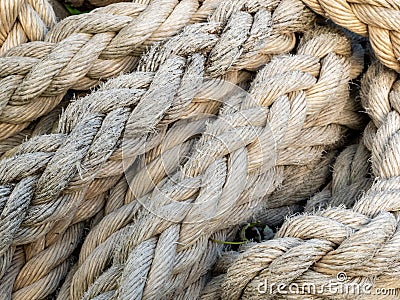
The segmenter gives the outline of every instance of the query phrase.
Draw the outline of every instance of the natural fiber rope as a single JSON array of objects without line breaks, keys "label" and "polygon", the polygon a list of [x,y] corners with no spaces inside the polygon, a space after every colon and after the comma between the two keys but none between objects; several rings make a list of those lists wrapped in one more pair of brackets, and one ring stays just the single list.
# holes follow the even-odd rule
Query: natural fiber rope
[{"label": "natural fiber rope", "polygon": [[[5,221],[7,235],[2,256],[2,268],[6,271],[10,263],[15,246],[32,242],[26,254],[28,261],[20,272],[14,284],[14,299],[41,298],[56,288],[66,269],[66,258],[71,254],[79,239],[81,228],[74,225],[68,228],[69,224],[79,222],[96,214],[96,207],[85,214],[86,203],[81,203],[86,196],[94,204],[103,202],[99,197],[119,179],[123,171],[120,140],[122,132],[139,137],[130,150],[133,157],[141,153],[141,145],[147,138],[149,147],[155,147],[159,141],[157,137],[164,133],[158,123],[167,124],[188,114],[197,104],[190,105],[193,95],[188,98],[173,98],[176,92],[189,86],[193,89],[198,83],[185,80],[181,82],[182,78],[202,77],[204,68],[207,75],[217,76],[239,68],[252,68],[269,59],[271,54],[291,51],[296,41],[294,32],[308,29],[313,17],[300,1],[287,0],[273,3],[263,2],[266,6],[261,6],[256,2],[248,2],[244,11],[234,11],[243,7],[244,2],[238,2],[232,7],[229,1],[223,4],[208,23],[188,26],[182,34],[173,38],[161,47],[151,50],[135,74],[121,76],[108,82],[98,91],[69,105],[60,123],[59,133],[48,136],[39,136],[6,153],[7,159],[0,160],[1,179],[4,189],[4,199],[7,209],[3,214],[12,217],[13,222]],[[218,81],[208,88],[219,90]],[[157,126],[161,129],[158,134],[151,134]],[[15,200],[18,193],[23,193],[25,197]],[[14,211],[13,205],[19,209],[13,215],[9,211]],[[207,62],[201,53],[208,54]],[[12,276],[18,275],[13,271]]]},{"label": "natural fiber rope", "polygon": [[[79,7],[83,6],[88,7],[102,7],[117,3],[124,2],[132,2],[144,4],[148,4],[151,0],[65,0],[63,1],[67,3],[74,7]],[[221,2],[220,0],[198,0],[201,4],[202,10],[207,10],[212,8],[216,8]]]},{"label": "natural fiber rope", "polygon": [[[285,168],[284,180],[281,186],[265,201],[262,209],[255,214],[254,221],[258,222],[262,225],[266,225],[272,228],[279,228],[288,216],[301,212],[314,212],[324,208],[341,206],[342,207],[351,208],[354,204],[369,188],[372,183],[368,161],[370,156],[363,143],[353,145],[349,146],[338,155],[334,164],[332,160],[335,152],[328,152],[324,158],[309,165],[300,168],[297,166],[289,166]],[[332,172],[332,181],[320,192],[316,193],[326,182]],[[298,204],[299,202],[307,200],[306,206]],[[333,171],[331,168],[333,163]]]},{"label": "natural fiber rope", "polygon": [[68,4],[69,4],[74,7],[83,7],[81,6],[90,7],[101,7],[116,3],[123,2],[133,2],[146,4],[151,0],[63,0]]},{"label": "natural fiber rope", "polygon": [[280,186],[270,195],[263,200],[261,204],[260,210],[254,213],[254,222],[258,222],[262,226],[268,225],[271,228],[279,228],[287,217],[304,210],[304,206],[301,202],[307,200],[323,187],[329,179],[331,166],[336,153],[335,151],[327,151],[326,155],[320,159],[312,162],[304,166],[289,165],[284,167],[283,176],[284,180]]},{"label": "natural fiber rope", "polygon": [[376,55],[381,61],[386,66],[400,72],[400,3],[396,0],[371,1],[349,0],[303,0],[309,7],[319,14],[331,19],[336,23],[356,33],[364,36],[368,36],[373,49]]},{"label": "natural fiber rope", "polygon": [[31,138],[39,135],[43,135],[57,132],[58,121],[63,109],[66,105],[68,101],[64,101],[50,112],[46,115],[42,117],[37,120],[26,129],[22,131],[16,135],[7,139],[0,141],[0,159],[7,152],[20,145],[24,142]]},{"label": "natural fiber rope", "polygon": [[198,7],[198,0],[151,0],[149,4],[137,3],[118,3],[95,10],[90,13],[68,17],[60,22],[46,35],[45,42],[36,42],[24,44],[6,53],[4,58],[0,58],[0,140],[16,134],[26,127],[30,122],[47,113],[59,103],[68,89],[88,89],[96,85],[101,80],[116,76],[123,72],[130,71],[137,62],[136,57],[142,53],[144,48],[154,43],[159,42],[178,33],[194,16],[197,22],[205,18],[212,8],[208,6],[195,14]]},{"label": "natural fiber rope", "polygon": [[340,153],[333,167],[332,182],[322,191],[313,196],[307,203],[305,210],[307,212],[313,212],[330,207],[341,207],[352,208],[356,201],[361,198],[364,193],[369,189],[372,183],[372,179],[370,177],[370,166],[369,162],[370,153],[362,142],[358,144],[350,145]]},{"label": "natural fiber rope", "polygon": [[[396,74],[379,64],[374,64],[369,69],[363,80],[362,87],[363,104],[373,121],[370,126],[366,128],[365,143],[372,153],[372,168],[376,179],[371,187],[355,205],[352,210],[330,209],[307,216],[298,216],[287,221],[276,235],[276,239],[258,245],[243,253],[228,270],[222,289],[223,299],[264,299],[266,295],[257,293],[257,285],[266,279],[271,284],[279,282],[286,284],[295,283],[299,284],[312,283],[320,291],[316,297],[329,296],[329,290],[320,288],[330,282],[335,282],[338,272],[345,272],[349,282],[357,283],[361,286],[372,283],[372,295],[359,295],[367,299],[379,299],[379,295],[373,293],[375,288],[400,289],[399,275],[400,261],[398,255],[400,232],[397,213],[399,209],[398,193],[400,173],[398,162],[399,158],[400,106],[400,82],[396,80]],[[346,296],[339,291],[334,297],[338,299]],[[386,294],[382,299],[390,299]],[[304,295],[309,297],[314,295]]]},{"label": "natural fiber rope", "polygon": [[[170,298],[196,298],[203,284],[203,275],[213,264],[220,246],[208,238],[225,239],[227,229],[250,218],[253,213],[253,205],[260,201],[266,193],[270,193],[281,180],[283,165],[306,164],[320,157],[325,145],[335,143],[344,133],[337,124],[342,119],[347,124],[349,116],[342,109],[348,101],[349,59],[337,57],[333,51],[348,57],[350,48],[344,37],[322,29],[316,29],[308,34],[298,48],[298,56],[275,57],[272,62],[259,72],[253,83],[250,93],[261,107],[246,99],[238,103],[235,98],[229,107],[222,110],[217,120],[210,123],[182,171],[160,185],[156,191],[119,208],[104,218],[86,239],[82,249],[78,268],[68,283],[71,299],[103,297],[107,299],[115,297],[124,299],[141,298],[149,299]],[[339,107],[334,114],[326,114],[325,109],[330,106],[332,98]],[[273,155],[275,145],[278,152],[276,161],[265,153]],[[140,208],[140,202],[152,211]],[[211,197],[216,201],[202,201]],[[227,124],[224,120],[231,120],[231,125]],[[271,142],[271,132],[275,139]],[[201,218],[209,215],[206,221]],[[271,110],[265,109],[272,104]],[[226,143],[226,149],[220,142]],[[188,205],[193,202],[199,205]]]},{"label": "natural fiber rope", "polygon": [[29,41],[39,41],[43,40],[46,33],[56,22],[56,17],[52,8],[52,7],[47,0],[17,0],[13,1],[5,0],[0,0],[0,55],[1,55],[11,48]]},{"label": "natural fiber rope", "polygon": [[[370,156],[370,152],[365,147],[363,143],[347,146],[337,157],[332,170],[332,182],[325,187],[324,190],[313,196],[307,203],[306,207],[296,206],[291,207],[297,210],[288,211],[283,208],[266,210],[262,216],[261,224],[266,224],[273,228],[277,228],[281,227],[281,220],[286,220],[288,216],[292,216],[304,209],[307,213],[315,213],[324,208],[339,206],[344,207],[352,207],[355,200],[360,198],[365,191],[369,188],[372,182],[369,176],[369,172],[370,166],[367,162]],[[250,242],[241,246],[237,251],[224,251],[221,255],[213,268],[213,276],[202,291],[200,299],[204,300],[208,299],[212,300],[221,299],[222,289],[221,287],[225,278],[225,274],[242,252],[243,252],[258,244]],[[293,187],[305,182],[299,183],[299,180],[287,180],[286,178],[284,187],[279,191],[282,195],[282,200],[286,188],[289,192],[287,198],[295,197],[304,199],[305,198],[290,192]],[[331,158],[323,162],[319,164],[320,168],[325,169],[328,160],[328,166]],[[294,299],[300,295],[293,295]]]}]

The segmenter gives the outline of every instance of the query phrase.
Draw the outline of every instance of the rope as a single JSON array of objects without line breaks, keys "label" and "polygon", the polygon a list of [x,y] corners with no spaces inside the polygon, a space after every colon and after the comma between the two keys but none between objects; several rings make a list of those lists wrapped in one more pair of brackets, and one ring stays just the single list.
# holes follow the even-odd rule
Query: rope
[{"label": "rope", "polygon": [[322,15],[330,19],[336,23],[356,33],[364,36],[368,36],[372,47],[376,55],[383,64],[400,73],[400,65],[399,61],[400,57],[400,6],[397,0],[373,1],[368,1],[346,0],[341,1],[323,0],[303,0],[303,2],[317,13]]},{"label": "rope", "polygon": [[292,215],[303,211],[305,207],[301,203],[309,198],[323,188],[331,174],[331,165],[336,154],[335,151],[328,151],[325,156],[306,165],[302,166],[291,165],[285,166],[283,176],[284,179],[281,185],[270,195],[262,201],[262,207],[255,214],[254,221],[259,223],[263,226],[267,225],[271,228],[276,228],[280,227],[288,215]]},{"label": "rope", "polygon": [[[244,299],[260,299],[265,296],[257,292],[257,285],[266,278],[270,284],[282,282],[288,284],[295,283],[299,284],[312,283],[320,291],[317,297],[330,296],[339,297],[343,296],[339,290],[334,296],[332,290],[321,288],[330,282],[336,282],[341,279],[348,283],[357,283],[362,290],[369,283],[371,295],[359,294],[367,299],[379,299],[376,288],[399,289],[399,266],[398,251],[399,245],[398,202],[398,180],[400,172],[398,165],[400,117],[399,110],[399,82],[395,73],[375,63],[369,69],[363,79],[362,86],[363,105],[372,119],[371,125],[366,128],[365,143],[371,151],[372,170],[376,178],[369,190],[358,200],[353,209],[334,208],[308,215],[295,217],[287,221],[278,232],[274,240],[257,245],[241,255],[229,269],[222,287],[222,299],[239,299],[240,295]],[[388,295],[384,295],[382,299],[388,299]]]},{"label": "rope", "polygon": [[192,16],[196,16],[197,22],[204,16],[204,12],[209,12],[210,7],[200,14],[195,14],[198,7],[198,0],[152,0],[149,4],[135,3],[118,3],[95,10],[90,13],[68,17],[57,24],[46,36],[44,42],[35,42],[23,44],[8,51],[0,61],[0,140],[16,134],[28,126],[30,122],[49,112],[58,104],[69,89],[78,89],[86,90],[95,86],[102,80],[116,76],[124,72],[131,71],[137,63],[137,58],[147,46],[166,39],[176,34],[186,25],[190,22]]},{"label": "rope", "polygon": [[351,145],[341,152],[336,161],[333,168],[332,181],[325,189],[308,200],[305,209],[306,212],[312,212],[330,207],[338,207],[340,206],[348,208],[353,207],[356,201],[361,198],[364,193],[369,189],[372,183],[372,179],[370,177],[370,166],[367,162],[369,161],[370,153],[362,141],[358,144]]},{"label": "rope", "polygon": [[14,1],[2,0],[0,2],[0,56],[13,47],[29,41],[39,41],[43,40],[46,33],[56,22],[56,17],[52,7],[47,0],[18,0]]},{"label": "rope", "polygon": [[[293,216],[304,209],[308,213],[317,213],[324,208],[339,206],[353,207],[355,199],[359,199],[366,190],[368,190],[372,182],[369,176],[370,166],[366,163],[370,157],[370,153],[366,148],[362,142],[346,147],[337,157],[332,170],[328,166],[332,161],[332,157],[327,156],[325,160],[318,164],[322,169],[329,168],[328,172],[332,172],[332,181],[320,192],[315,194],[312,198],[308,200],[305,207],[298,205],[297,211],[289,211],[282,208],[266,210],[263,215],[262,224],[266,224],[270,227],[278,228],[282,226],[281,220],[287,220],[287,216]],[[241,246],[237,251],[224,251],[213,268],[213,276],[202,291],[200,299],[221,299],[222,289],[221,287],[225,280],[225,276],[228,270],[235,262],[239,257],[242,252],[248,251],[258,243],[250,242]],[[303,184],[297,180],[289,180],[285,178],[285,185],[278,193],[282,194],[282,200],[287,188],[289,192],[287,199],[293,196],[303,200],[307,197],[300,197],[291,191],[296,184]],[[293,297],[302,297],[298,294]],[[325,174],[325,179],[329,177]],[[304,175],[309,178],[308,174]],[[331,155],[335,153],[334,150]]]},{"label": "rope", "polygon": [[[240,99],[233,98],[220,113],[215,121],[210,122],[182,169],[158,185],[157,189],[139,199],[118,208],[103,219],[91,232],[85,240],[77,267],[67,284],[72,299],[103,297],[128,299],[137,298],[196,298],[205,282],[204,275],[214,263],[222,246],[211,239],[225,241],[230,228],[251,218],[257,204],[282,181],[283,167],[291,164],[306,165],[319,158],[327,145],[335,144],[342,136],[344,128],[340,124],[349,122],[350,115],[343,109],[349,101],[347,84],[350,77],[350,45],[344,37],[325,29],[313,29],[300,43],[296,56],[277,56],[258,73],[249,91],[256,103],[248,98]],[[333,98],[338,108],[334,114],[326,114],[325,109],[331,106]]]},{"label": "rope", "polygon": [[[133,2],[145,4],[147,4],[152,0],[63,0],[68,4],[69,4],[74,7],[83,7],[81,6],[88,7],[102,7],[121,2]],[[203,2],[207,2],[207,0],[206,1]]]},{"label": "rope", "polygon": [[[150,148],[156,147],[164,133],[163,127],[179,119],[197,115],[204,105],[192,101],[197,95],[185,92],[199,86],[198,81],[190,78],[215,77],[226,74],[226,78],[235,77],[235,69],[256,67],[269,60],[272,54],[289,52],[294,46],[296,41],[295,32],[308,29],[313,17],[300,1],[286,0],[280,2],[266,3],[262,6],[255,2],[244,3],[240,1],[233,6],[230,2],[223,3],[207,23],[187,26],[181,34],[172,38],[162,46],[151,49],[140,64],[137,72],[110,80],[97,91],[70,104],[59,122],[59,131],[55,134],[38,136],[5,153],[4,159],[0,161],[0,181],[4,190],[5,215],[3,236],[7,236],[2,247],[2,269],[7,270],[11,263],[12,253],[17,250],[14,246],[30,244],[25,264],[16,277],[7,280],[14,282],[13,295],[14,299],[42,298],[49,294],[65,275],[65,261],[72,254],[74,246],[64,246],[65,238],[75,245],[81,234],[81,228],[74,225],[96,215],[104,202],[104,193],[118,181],[124,171],[121,143],[122,135],[136,137],[125,156],[132,159],[141,154],[144,140]],[[212,95],[220,91],[218,80],[205,84]],[[345,47],[342,52],[346,53],[350,50]]]}]

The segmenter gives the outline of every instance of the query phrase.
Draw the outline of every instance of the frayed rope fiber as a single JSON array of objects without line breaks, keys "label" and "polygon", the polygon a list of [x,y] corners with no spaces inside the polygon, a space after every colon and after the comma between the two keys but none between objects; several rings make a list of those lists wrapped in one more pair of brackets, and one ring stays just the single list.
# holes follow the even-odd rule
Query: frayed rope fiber
[{"label": "frayed rope fiber", "polygon": [[[304,32],[312,26],[313,15],[299,0],[286,0],[261,3],[250,1],[244,8],[242,3],[223,2],[206,23],[189,25],[180,33],[161,45],[153,47],[143,58],[136,72],[118,77],[105,83],[99,90],[70,104],[61,118],[58,131],[50,135],[38,135],[17,147],[6,152],[0,162],[3,211],[4,236],[1,257],[3,280],[12,285],[0,285],[17,300],[31,297],[42,298],[53,292],[64,277],[69,265],[68,259],[79,243],[85,221],[97,214],[102,207],[106,198],[104,194],[116,184],[124,173],[122,157],[122,139],[124,135],[134,138],[125,154],[133,159],[142,154],[142,145],[146,140],[148,147],[156,147],[169,124],[208,109],[208,103],[203,100],[200,104],[195,101],[197,88],[204,86],[197,78],[224,78],[236,82],[238,70],[257,68],[269,61],[274,54],[290,52],[296,44],[296,32]],[[344,73],[351,75],[359,69],[358,61],[355,57],[354,64],[344,64]],[[219,91],[219,79],[204,84],[208,92]],[[340,126],[332,126],[328,139],[337,139],[341,131]],[[359,121],[344,114],[340,121],[353,124]],[[342,43],[341,54],[350,55],[350,44]],[[315,62],[312,72],[317,72],[319,65],[316,58],[309,57]],[[347,80],[339,81],[331,84],[345,87]],[[311,75],[303,75],[308,82],[317,80]],[[336,38],[345,41],[344,37],[335,36],[330,42],[332,47]],[[339,103],[346,106],[345,96]],[[25,245],[21,256],[21,245]]]}]

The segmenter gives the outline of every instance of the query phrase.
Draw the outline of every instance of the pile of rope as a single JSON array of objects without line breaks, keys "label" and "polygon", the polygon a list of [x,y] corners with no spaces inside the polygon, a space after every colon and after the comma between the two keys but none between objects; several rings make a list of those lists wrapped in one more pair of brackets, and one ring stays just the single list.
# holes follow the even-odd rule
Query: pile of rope
[{"label": "pile of rope", "polygon": [[[44,0],[0,1],[0,295],[6,299],[195,299],[236,299],[291,298],[279,287],[314,283],[316,290],[294,296],[299,298],[348,297],[345,292],[334,294],[326,286],[344,273],[344,281],[380,289],[399,288],[398,180],[399,174],[400,84],[396,73],[379,63],[372,63],[361,82],[361,103],[357,99],[357,81],[364,68],[365,51],[356,38],[334,24],[317,25],[316,16],[309,8],[356,33],[369,36],[377,57],[389,68],[400,71],[397,37],[399,4],[389,1],[361,1],[287,0],[211,0],[69,1],[72,5],[97,8],[88,13],[67,17],[56,24],[52,6]],[[258,239],[261,243],[248,242],[245,225],[253,221],[265,227],[265,234]],[[69,103],[67,92],[93,90]],[[362,109],[366,111],[371,120],[367,126]],[[232,252],[227,245],[244,244]],[[244,241],[237,243],[239,230]],[[363,137],[353,137],[363,130]]]},{"label": "pile of rope", "polygon": [[[356,111],[349,109],[353,104],[348,95],[348,84],[351,66],[350,45],[345,37],[326,29],[313,28],[301,41],[295,56],[277,56],[259,72],[251,84],[250,93],[251,97],[233,98],[223,107],[215,121],[210,122],[181,169],[159,183],[154,191],[126,199],[127,203],[115,209],[105,217],[91,230],[82,247],[78,263],[61,290],[73,299],[118,297],[123,299],[173,297],[197,297],[205,281],[205,272],[211,268],[222,246],[214,241],[223,241],[227,239],[232,228],[251,217],[255,207],[267,197],[284,178],[284,166],[305,165],[320,159],[322,152],[342,138],[345,131],[344,125],[357,127]],[[322,88],[326,82],[331,82],[330,88]]]},{"label": "pile of rope", "polygon": [[[295,32],[302,32],[310,28],[313,17],[300,1],[286,0],[279,2],[264,3],[267,6],[249,5],[243,11],[243,3],[224,2],[207,23],[187,26],[181,34],[172,38],[163,45],[154,47],[145,55],[136,72],[118,77],[104,84],[98,91],[76,101],[68,106],[59,123],[57,132],[50,135],[39,135],[5,153],[0,163],[0,181],[4,190],[3,207],[5,240],[2,249],[2,280],[14,283],[7,286],[6,294],[13,292],[13,298],[44,297],[56,289],[68,268],[68,259],[80,241],[83,229],[83,222],[97,214],[103,207],[107,191],[117,183],[125,170],[122,158],[122,135],[130,135],[136,138],[130,145],[129,152],[124,151],[124,156],[132,159],[141,154],[143,141],[148,140],[149,147],[156,147],[170,123],[210,110],[208,101],[195,101],[196,97],[204,98],[211,97],[220,90],[219,80],[203,83],[198,80],[205,76],[220,77],[235,83],[241,80],[237,70],[254,68],[270,60],[272,54],[289,52],[296,43]],[[339,139],[340,131],[332,127],[333,139]],[[210,95],[196,95],[198,89],[205,89]],[[349,45],[345,44],[342,51],[347,54],[350,50]],[[354,70],[359,68],[357,57],[354,57]],[[347,94],[346,79],[341,86]],[[26,245],[23,250],[18,245]],[[349,62],[345,67],[350,70]],[[153,134],[156,127],[158,134]]]}]

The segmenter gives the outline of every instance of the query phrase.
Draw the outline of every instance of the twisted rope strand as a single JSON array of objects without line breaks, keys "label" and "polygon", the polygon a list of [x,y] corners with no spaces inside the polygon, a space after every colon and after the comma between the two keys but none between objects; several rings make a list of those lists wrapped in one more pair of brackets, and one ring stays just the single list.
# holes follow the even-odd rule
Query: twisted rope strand
[{"label": "twisted rope strand", "polygon": [[347,0],[340,1],[320,0],[303,0],[303,2],[317,13],[331,19],[336,23],[356,33],[364,36],[368,36],[372,47],[377,57],[384,65],[400,73],[400,65],[399,61],[400,57],[400,6],[397,0],[371,1]]},{"label": "twisted rope strand", "polygon": [[[369,177],[369,164],[366,164],[369,158],[370,153],[366,149],[363,143],[361,143],[349,146],[342,151],[336,159],[332,172],[332,181],[323,190],[312,197],[307,203],[305,208],[299,205],[297,212],[304,210],[309,213],[317,213],[323,208],[346,205],[348,207],[352,207],[356,198],[362,191],[357,188],[363,187],[364,191],[368,189],[372,183]],[[214,277],[207,283],[206,287],[202,290],[201,299],[221,299],[222,291],[222,285],[225,280],[225,276],[228,270],[235,262],[239,257],[241,252],[250,251],[251,248],[259,244],[250,242],[241,246],[238,251],[224,251],[214,267],[213,272]],[[271,209],[263,212],[261,220],[262,224],[266,224],[271,227],[282,227],[282,220],[287,220],[288,215],[294,215],[293,211],[288,214],[288,208],[283,208]],[[279,190],[271,195],[271,199],[276,194],[280,195],[284,204],[285,189],[289,190],[289,198],[294,197],[298,197],[302,200],[307,197],[302,196],[305,193],[300,191],[299,196],[294,192],[292,193],[293,186],[297,187],[299,180],[294,175],[292,179],[289,173],[289,179],[285,178],[285,185]],[[332,158],[328,156],[322,163],[317,162],[321,169],[329,167]],[[302,297],[302,295],[295,294],[292,298]],[[264,292],[264,287],[260,290],[260,294]],[[314,300],[313,295],[306,295]],[[309,178],[308,173],[305,177]],[[257,273],[258,269],[256,269],[255,274]],[[291,298],[290,294],[287,298]]]},{"label": "twisted rope strand", "polygon": [[31,41],[42,41],[49,29],[55,25],[56,21],[56,17],[52,7],[47,0],[22,0],[12,1],[2,0],[0,3],[0,55],[6,52],[10,49],[18,45]]},{"label": "twisted rope strand", "polygon": [[312,212],[330,207],[336,207],[343,206],[347,208],[352,208],[355,203],[370,187],[372,183],[372,179],[370,177],[370,165],[367,163],[371,154],[367,149],[362,141],[358,144],[351,145],[341,152],[337,159],[333,168],[332,181],[325,189],[311,198],[307,203],[305,210],[307,212]]},{"label": "twisted rope strand", "polygon": [[[90,251],[81,252],[79,266],[69,282],[71,299],[84,297],[129,298],[137,296],[157,299],[162,295],[166,297],[197,297],[204,282],[204,275],[214,263],[219,247],[211,239],[215,237],[226,239],[227,229],[250,218],[254,207],[266,193],[270,194],[281,180],[283,165],[296,163],[302,165],[319,158],[326,144],[334,144],[342,135],[343,131],[337,131],[334,139],[322,142],[315,138],[329,125],[313,127],[314,115],[324,111],[323,101],[329,107],[332,90],[321,89],[320,82],[327,82],[327,75],[336,78],[335,94],[340,106],[348,100],[347,84],[350,72],[350,60],[334,55],[335,50],[349,58],[350,47],[344,38],[336,34],[317,29],[307,35],[299,47],[297,57],[276,57],[256,76],[250,92],[256,102],[246,98],[239,102],[235,99],[221,111],[217,120],[209,124],[182,170],[163,182],[152,192],[138,200],[123,206],[106,216],[93,231],[98,232],[107,224],[118,227],[103,243]],[[311,128],[316,129],[306,144],[297,145],[295,141]],[[155,292],[149,283],[158,282],[161,277],[162,286]],[[96,241],[88,237],[83,248],[95,246]],[[249,119],[243,118],[243,114],[254,116]],[[112,251],[117,242],[117,251]],[[293,160],[292,153],[298,153]],[[143,282],[138,278],[147,278]]]},{"label": "twisted rope strand", "polygon": [[[223,286],[222,299],[237,299],[241,294],[243,298],[260,299],[265,296],[257,292],[257,286],[261,281],[268,280],[269,284],[282,282],[286,284],[295,283],[299,285],[313,283],[319,291],[318,295],[308,291],[312,295],[330,297],[333,291],[326,288],[326,284],[335,280],[338,272],[345,272],[347,279],[346,283],[356,283],[362,288],[369,284],[371,294],[360,294],[367,299],[378,299],[375,288],[399,289],[399,261],[398,252],[400,237],[397,213],[398,209],[398,188],[399,168],[396,162],[398,158],[398,134],[400,127],[398,80],[396,83],[396,74],[376,62],[369,69],[362,81],[362,94],[363,104],[373,120],[366,130],[365,143],[371,151],[372,159],[372,168],[376,179],[370,188],[356,204],[352,210],[330,209],[307,216],[298,216],[285,223],[277,234],[275,240],[257,245],[241,255],[228,271]],[[283,249],[278,253],[268,254],[277,247]],[[334,297],[347,297],[340,292]],[[292,260],[295,255],[302,260]],[[271,290],[266,291],[271,295]],[[273,289],[272,294],[277,292]],[[269,258],[265,259],[266,254]]]},{"label": "twisted rope strand", "polygon": [[[64,275],[63,261],[67,256],[60,242],[69,225],[95,215],[96,207],[89,211],[87,215],[82,211],[86,206],[81,203],[86,198],[96,203],[96,197],[105,191],[103,183],[116,182],[124,171],[121,140],[122,134],[136,138],[123,154],[133,160],[144,151],[142,147],[144,140],[149,149],[156,147],[164,133],[163,126],[204,109],[204,105],[190,105],[202,83],[197,80],[207,75],[218,76],[234,69],[236,62],[247,63],[252,66],[260,62],[260,56],[270,59],[269,44],[277,39],[289,41],[280,46],[280,51],[289,52],[295,43],[295,32],[305,30],[310,27],[310,14],[300,1],[285,1],[260,7],[257,3],[244,7],[241,1],[234,6],[229,2],[223,4],[208,23],[188,26],[181,34],[171,39],[161,47],[154,47],[139,66],[137,72],[119,77],[106,83],[96,92],[69,105],[59,123],[59,130],[57,134],[38,136],[5,154],[6,159],[0,162],[1,183],[10,189],[10,184],[17,183],[27,177],[33,180],[32,190],[27,191],[29,205],[7,231],[8,236],[13,235],[16,239],[7,241],[8,245],[1,254],[11,256],[15,245],[31,243],[27,260],[45,255],[41,251],[48,248],[52,254],[41,260],[47,267],[26,263],[20,274],[36,274],[29,277],[17,276],[14,286],[14,296],[51,294],[52,289],[38,292],[37,287],[48,283],[59,282]],[[244,43],[249,46],[251,40],[259,52],[254,50],[250,56],[245,53],[231,57],[231,53],[237,53]],[[272,29],[258,26],[263,20],[252,17],[260,14],[270,15]],[[219,92],[219,85],[217,80],[206,83],[209,90]],[[216,47],[227,50],[224,55],[216,51]],[[14,200],[11,196],[14,192],[10,190],[6,196],[8,200]],[[74,237],[79,240],[80,231],[73,231]],[[225,40],[229,41],[229,47],[221,47]],[[247,30],[241,29],[244,20]],[[5,270],[10,262],[5,260]],[[214,61],[213,56],[218,56],[219,60]],[[209,54],[206,61],[204,54]],[[276,12],[273,16],[269,10]],[[288,25],[280,26],[281,22]],[[275,46],[272,51],[278,51]]]},{"label": "twisted rope strand", "polygon": [[130,71],[137,62],[136,58],[147,45],[163,40],[176,34],[188,23],[198,7],[198,0],[152,0],[148,4],[136,3],[119,3],[95,10],[87,14],[68,17],[60,22],[47,34],[44,42],[27,43],[8,51],[0,61],[0,84],[1,88],[0,109],[0,140],[17,133],[27,126],[29,122],[49,112],[59,103],[68,89],[88,89],[98,84],[99,80],[117,76],[122,72]]}]

